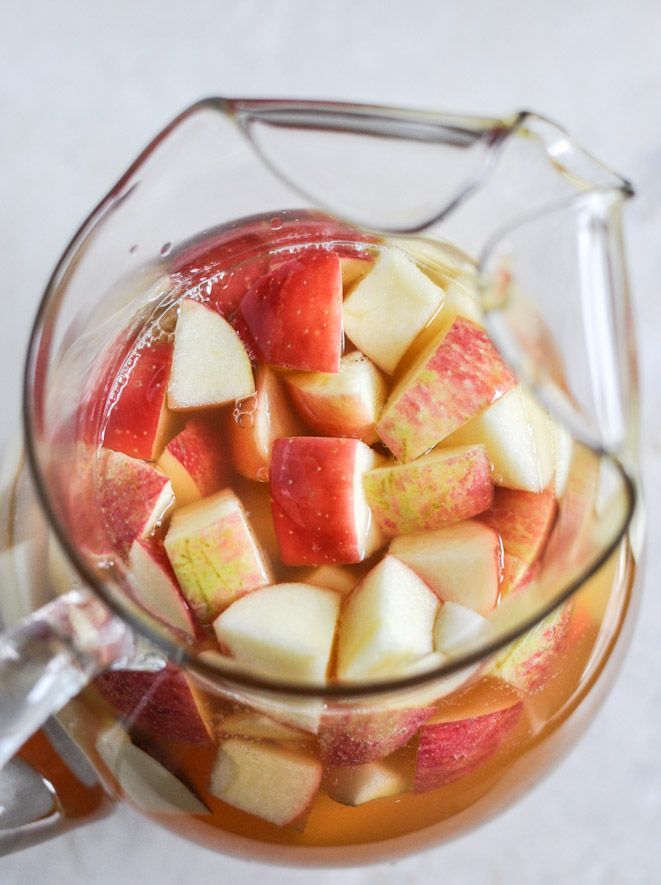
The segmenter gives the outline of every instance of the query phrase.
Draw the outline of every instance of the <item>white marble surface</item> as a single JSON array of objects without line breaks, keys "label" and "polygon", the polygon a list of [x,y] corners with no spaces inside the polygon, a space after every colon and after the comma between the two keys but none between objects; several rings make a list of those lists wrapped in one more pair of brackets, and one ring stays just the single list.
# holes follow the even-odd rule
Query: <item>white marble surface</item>
[{"label": "white marble surface", "polygon": [[76,224],[154,132],[192,99],[212,93],[358,99],[497,114],[528,106],[563,121],[585,144],[634,179],[640,193],[628,213],[628,240],[642,354],[646,473],[651,541],[642,614],[632,648],[615,690],[588,735],[559,770],[517,806],[484,828],[450,845],[392,865],[343,871],[311,872],[271,868],[223,858],[173,837],[127,810],[47,844],[0,861],[0,881],[79,885],[203,882],[336,883],[487,883],[644,885],[660,881],[661,849],[661,662],[659,647],[661,557],[656,539],[661,513],[661,398],[659,342],[661,338],[661,61],[661,5],[655,0],[501,0],[497,3],[463,0],[388,2],[339,0],[317,5],[307,0],[272,2],[209,0],[116,0],[104,4],[80,0],[0,0],[0,258],[3,316],[0,326],[0,395],[3,436],[14,420],[22,352],[33,310],[52,265]]}]

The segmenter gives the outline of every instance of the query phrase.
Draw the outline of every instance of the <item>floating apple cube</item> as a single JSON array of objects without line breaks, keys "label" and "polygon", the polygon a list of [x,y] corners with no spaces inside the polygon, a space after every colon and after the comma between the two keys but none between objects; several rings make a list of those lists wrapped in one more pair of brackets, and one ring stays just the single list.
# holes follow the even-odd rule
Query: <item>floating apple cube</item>
[{"label": "floating apple cube", "polygon": [[363,560],[381,545],[382,537],[371,517],[362,484],[363,474],[379,463],[379,457],[367,446],[358,440],[320,437],[296,437],[278,440],[274,443],[270,475],[273,516],[282,561],[289,565],[318,565],[328,563],[355,563]]},{"label": "floating apple cube", "polygon": [[165,538],[165,548],[184,595],[200,623],[209,623],[228,605],[240,596],[270,583],[272,579],[270,565],[255,539],[240,500],[232,490],[228,489],[175,511]]},{"label": "floating apple cube", "polygon": [[349,596],[343,612],[338,643],[337,666],[338,679],[355,680],[396,675],[404,666],[433,651],[432,635],[433,625],[439,606],[438,599],[431,589],[410,569],[394,556],[388,555],[375,566]]},{"label": "floating apple cube", "polygon": [[478,415],[466,423],[444,440],[444,445],[484,444],[492,467],[492,474],[495,485],[541,493],[553,479],[555,466],[555,443],[551,421],[548,415],[528,392],[520,385],[516,385]]},{"label": "floating apple cube", "polygon": [[209,810],[193,792],[154,758],[131,742],[129,737],[119,726],[115,725],[101,732],[96,739],[95,750],[116,781],[122,792],[131,803],[144,813],[151,814],[176,814],[209,815]]},{"label": "floating apple cube", "polygon": [[121,379],[116,379],[111,396],[111,406],[104,429],[104,444],[107,448],[121,452],[135,458],[151,461],[158,457],[168,439],[174,433],[176,417],[167,407],[166,397],[172,359],[173,347],[172,342],[151,344],[133,352]]},{"label": "floating apple cube", "polygon": [[380,762],[373,762],[364,764],[337,767],[328,772],[325,781],[326,790],[331,798],[344,805],[359,806],[377,799],[399,795],[409,788],[409,780],[406,775],[391,765]]},{"label": "floating apple cube", "polygon": [[342,325],[342,280],[339,258],[336,253],[321,250],[303,252],[298,256],[277,266],[273,271],[255,283],[241,302],[239,314],[256,352],[267,364],[306,371],[338,373],[343,342]]},{"label": "floating apple cube", "polygon": [[196,623],[189,606],[182,592],[161,540],[153,537],[136,539],[130,549],[128,561],[132,595],[148,612],[171,627],[184,633],[193,640],[197,635]]},{"label": "floating apple cube", "polygon": [[349,339],[378,366],[388,373],[392,373],[410,345],[439,309],[443,301],[443,291],[418,269],[416,265],[399,250],[390,247],[381,250],[369,273],[356,284],[344,303],[344,328]]},{"label": "floating apple cube", "polygon": [[158,466],[170,479],[178,508],[185,506],[222,489],[226,484],[229,477],[229,459],[226,445],[215,417],[197,416],[188,419],[184,427],[167,445],[158,461]]},{"label": "floating apple cube", "polygon": [[169,408],[176,410],[188,410],[218,406],[252,395],[255,389],[250,359],[237,333],[227,321],[210,307],[191,299],[184,298],[181,302],[175,333],[175,340],[172,365],[167,394]]},{"label": "floating apple cube", "polygon": [[490,623],[487,619],[474,610],[454,602],[448,601],[443,604],[434,624],[433,640],[436,651],[447,654],[451,653],[465,643],[481,638],[486,638],[489,634]]},{"label": "floating apple cube", "polygon": [[433,706],[415,706],[386,709],[374,707],[357,708],[347,712],[332,710],[322,717],[319,729],[319,742],[321,758],[325,766],[360,765],[382,759],[404,746],[414,737],[421,725],[436,712]]},{"label": "floating apple cube", "polygon": [[[93,463],[93,480],[95,485],[96,501],[105,528],[108,541],[113,551],[122,556],[127,555],[135,539],[149,535],[164,518],[174,503],[172,487],[166,475],[149,463],[109,449],[101,449]],[[89,506],[87,513],[80,514],[81,518],[94,519],[96,515]]]},{"label": "floating apple cube", "polygon": [[236,660],[247,668],[278,678],[325,684],[339,612],[340,597],[335,592],[302,584],[293,583],[276,585],[257,590],[234,603],[215,620],[213,625],[218,641]]},{"label": "floating apple cube", "polygon": [[424,580],[442,600],[458,603],[482,614],[488,614],[496,605],[499,593],[501,549],[500,539],[495,530],[477,521],[466,520],[444,528],[397,537],[391,542],[390,552],[404,562]]},{"label": "floating apple cube", "polygon": [[363,478],[366,499],[379,528],[388,537],[440,528],[472,517],[488,509],[493,501],[493,485],[485,447],[478,445],[435,450],[431,453],[409,464],[392,464],[370,470]]},{"label": "floating apple cube", "polygon": [[195,744],[209,744],[214,739],[210,712],[202,695],[192,684],[183,672],[172,665],[168,665],[160,672],[148,672],[115,670],[102,675],[95,680],[94,686],[122,719],[127,727],[150,736],[185,741]]},{"label": "floating apple cube", "polygon": [[416,360],[392,391],[376,428],[379,436],[399,461],[411,461],[424,453],[493,403],[516,383],[513,374],[503,361],[484,329],[475,323],[462,317],[456,317]]},{"label": "floating apple cube", "polygon": [[301,426],[275,373],[268,366],[260,365],[256,374],[256,392],[254,396],[239,402],[233,412],[228,415],[229,440],[231,449],[232,465],[239,474],[251,480],[267,481],[273,445],[278,438],[297,436],[301,431]]},{"label": "floating apple cube", "polygon": [[305,422],[315,431],[326,436],[356,438],[370,444],[378,439],[375,428],[387,396],[388,389],[384,376],[368,358],[357,350],[341,357],[339,374],[315,373],[297,373],[287,376],[287,383],[292,399]]},{"label": "floating apple cube", "polygon": [[426,792],[443,786],[469,775],[493,757],[521,721],[523,706],[522,702],[514,701],[505,706],[464,714],[461,710],[442,713],[430,719],[421,727],[413,786],[414,792]]},{"label": "floating apple cube", "polygon": [[313,756],[269,743],[260,743],[239,738],[229,738],[222,743],[211,775],[210,792],[226,803],[278,826],[288,826],[308,809],[318,792],[322,776],[322,764]]}]

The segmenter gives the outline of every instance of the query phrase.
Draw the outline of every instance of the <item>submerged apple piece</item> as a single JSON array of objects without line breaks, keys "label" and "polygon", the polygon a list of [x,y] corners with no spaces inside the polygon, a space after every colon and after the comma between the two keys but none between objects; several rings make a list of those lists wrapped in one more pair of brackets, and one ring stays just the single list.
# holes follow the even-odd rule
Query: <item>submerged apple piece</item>
[{"label": "submerged apple piece", "polygon": [[305,574],[304,579],[304,583],[332,590],[339,593],[340,595],[345,596],[355,587],[357,580],[355,576],[349,571],[339,566],[331,565],[324,565],[310,571]]},{"label": "submerged apple piece", "polygon": [[400,771],[389,765],[379,762],[373,762],[360,765],[341,766],[333,769],[327,773],[325,784],[329,796],[339,803],[351,806],[358,806],[377,799],[397,795],[406,791],[409,786],[408,778]]},{"label": "submerged apple piece", "polygon": [[369,447],[357,440],[320,437],[295,437],[278,440],[274,443],[270,475],[273,517],[282,560],[287,565],[317,565],[327,563],[356,563],[370,555],[383,541],[371,517],[362,484],[363,474],[378,464],[379,458]]},{"label": "submerged apple piece", "polygon": [[338,710],[332,710],[322,717],[319,732],[320,755],[325,766],[359,765],[381,759],[407,744],[416,733],[421,725],[433,715],[435,708],[431,706],[387,709],[375,708],[354,709],[345,713]]},{"label": "submerged apple piece", "polygon": [[437,652],[448,654],[465,643],[478,637],[488,635],[489,625],[488,619],[472,609],[451,601],[444,603],[435,621],[433,634],[434,646]]},{"label": "submerged apple piece", "polygon": [[127,735],[119,726],[115,725],[101,732],[96,739],[95,748],[99,756],[114,777],[123,794],[141,811],[148,814],[208,814],[209,810],[190,789],[151,756],[133,744]]},{"label": "submerged apple piece", "polygon": [[276,375],[268,366],[260,365],[256,374],[256,391],[255,395],[239,403],[233,413],[227,416],[232,463],[237,472],[248,479],[264,481],[268,478],[268,473],[274,441],[280,438],[298,435],[301,431],[301,426],[294,414]]},{"label": "submerged apple piece", "polygon": [[169,664],[159,672],[122,671],[116,670],[102,675],[95,680],[94,686],[102,697],[111,705],[124,721],[127,728],[162,738],[186,741],[197,744],[207,744],[212,742],[211,714],[199,692],[195,690],[182,671]]},{"label": "submerged apple piece", "polygon": [[168,388],[168,406],[175,410],[186,410],[217,406],[252,395],[255,391],[253,376],[249,357],[237,333],[224,318],[209,307],[185,297],[181,302],[175,333],[174,353]]},{"label": "submerged apple piece", "polygon": [[218,726],[218,732],[223,735],[278,741],[286,740],[291,741],[300,741],[310,737],[297,729],[259,712],[235,712],[223,717]]},{"label": "submerged apple piece", "polygon": [[554,474],[555,460],[555,449],[551,419],[532,396],[520,385],[516,385],[504,394],[485,410],[462,426],[443,441],[443,445],[481,444],[485,446],[492,468],[492,476],[496,485],[539,493],[550,484]]},{"label": "submerged apple piece", "polygon": [[137,601],[154,616],[172,627],[185,633],[191,638],[196,638],[197,632],[195,620],[182,592],[161,540],[154,537],[136,539],[131,548],[128,560],[132,594]]},{"label": "submerged apple piece", "polygon": [[[100,449],[93,467],[96,486],[96,504],[100,511],[109,543],[115,552],[125,557],[136,538],[148,535],[163,518],[174,503],[172,487],[166,475],[147,462],[107,449]],[[93,519],[93,514],[88,512],[88,517]]]},{"label": "submerged apple piece", "polygon": [[213,416],[196,416],[189,419],[182,430],[167,445],[158,461],[158,466],[170,478],[177,506],[182,507],[218,491],[226,485],[229,473],[229,464],[228,453],[217,422]]},{"label": "submerged apple piece", "polygon": [[174,430],[176,417],[167,407],[166,400],[167,387],[172,360],[173,344],[168,343],[153,343],[133,351],[124,369],[114,383],[108,399],[109,407],[103,435],[104,446],[132,457],[150,461],[156,459]]},{"label": "submerged apple piece", "polygon": [[345,293],[349,287],[363,277],[370,271],[374,259],[370,254],[366,252],[343,256],[340,256],[340,264],[343,288]]},{"label": "submerged apple piece", "polygon": [[222,743],[211,775],[210,792],[226,803],[278,826],[285,826],[291,823],[309,807],[318,791],[322,776],[322,766],[318,759],[310,755],[272,744],[234,738],[230,738]]},{"label": "submerged apple piece", "polygon": [[561,653],[566,646],[574,609],[573,601],[569,600],[540,623],[498,655],[492,673],[521,692],[531,694],[539,691],[558,670]]},{"label": "submerged apple piece", "polygon": [[337,673],[340,680],[357,680],[365,678],[396,675],[404,666],[433,651],[432,629],[439,606],[438,599],[428,586],[408,567],[394,556],[388,555],[370,571],[349,597],[342,615],[338,645]]},{"label": "submerged apple piece", "polygon": [[475,323],[462,317],[456,317],[412,365],[392,391],[376,429],[381,439],[400,461],[410,461],[418,457],[494,402],[516,383],[513,374],[503,361],[484,329]]},{"label": "submerged apple piece", "polygon": [[334,639],[339,610],[340,597],[334,592],[298,583],[291,583],[262,588],[235,602],[214,621],[213,627],[219,642],[241,664],[276,677],[324,684]]},{"label": "submerged apple piece", "polygon": [[242,300],[239,313],[259,356],[268,364],[300,370],[338,373],[342,348],[342,280],[338,255],[332,251],[305,251],[298,256],[277,266],[273,271],[256,282]]},{"label": "submerged apple piece", "polygon": [[413,787],[414,792],[424,792],[438,788],[470,774],[494,755],[512,733],[521,720],[523,705],[520,700],[508,700],[503,706],[472,711],[452,710],[439,714],[424,724],[421,728]]},{"label": "submerged apple piece", "polygon": [[381,413],[387,394],[387,386],[384,376],[368,358],[358,351],[354,351],[342,357],[338,374],[318,373],[297,373],[287,376],[288,389],[300,415],[313,430],[327,436],[357,438],[369,443],[377,440],[375,425]]},{"label": "submerged apple piece", "polygon": [[201,623],[208,623],[238,597],[272,582],[270,566],[263,552],[257,544],[240,500],[232,490],[226,489],[209,497],[176,511],[173,517],[164,542],[167,553],[187,601]]},{"label": "submerged apple piece", "polygon": [[503,488],[496,488],[492,508],[482,518],[500,534],[504,553],[504,574],[507,581],[503,592],[510,593],[518,586],[541,554],[551,531],[557,508],[556,502],[552,489],[547,489],[539,493]]},{"label": "submerged apple piece", "polygon": [[366,499],[382,532],[389,537],[440,528],[476,515],[490,508],[493,498],[493,487],[487,455],[483,446],[477,445],[436,450],[412,463],[404,464],[392,464],[370,470],[363,478]]},{"label": "submerged apple piece", "polygon": [[346,334],[356,346],[386,372],[392,373],[410,345],[439,309],[443,301],[443,291],[418,269],[416,265],[401,251],[391,248],[383,248],[380,252],[369,273],[355,285],[344,303],[344,325]]},{"label": "submerged apple piece", "polygon": [[498,534],[491,528],[477,521],[468,520],[436,530],[397,537],[391,543],[390,552],[409,566],[431,587],[441,600],[459,603],[482,614],[488,614],[496,605],[499,589],[501,550]]}]

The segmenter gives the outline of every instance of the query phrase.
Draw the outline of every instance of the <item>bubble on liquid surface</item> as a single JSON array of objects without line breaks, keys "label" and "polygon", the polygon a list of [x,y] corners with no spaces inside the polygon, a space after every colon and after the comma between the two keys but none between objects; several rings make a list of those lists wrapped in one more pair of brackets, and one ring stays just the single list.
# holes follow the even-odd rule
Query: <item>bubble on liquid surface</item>
[{"label": "bubble on liquid surface", "polygon": [[170,252],[172,248],[172,244],[171,242],[167,242],[162,245],[160,252],[161,256],[167,256]]},{"label": "bubble on liquid surface", "polygon": [[262,467],[257,470],[256,477],[257,481],[262,482],[268,482],[269,477],[269,473],[268,468]]},{"label": "bubble on liquid surface", "polygon": [[271,219],[270,225],[272,230],[276,231],[281,229],[283,225],[282,221],[279,217],[275,217]]},{"label": "bubble on liquid surface", "polygon": [[251,427],[253,424],[253,418],[252,414],[243,412],[235,412],[234,415],[236,423],[241,427],[245,429]]}]

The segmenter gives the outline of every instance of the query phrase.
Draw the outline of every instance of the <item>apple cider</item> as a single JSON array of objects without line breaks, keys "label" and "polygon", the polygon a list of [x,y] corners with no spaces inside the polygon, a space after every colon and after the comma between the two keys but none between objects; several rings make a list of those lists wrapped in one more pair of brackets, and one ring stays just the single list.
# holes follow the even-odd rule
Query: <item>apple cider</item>
[{"label": "apple cider", "polygon": [[[565,600],[511,644],[478,655],[496,636],[499,612],[524,600],[555,566],[578,558],[594,538],[594,514],[599,508],[600,457],[571,439],[506,365],[484,327],[472,262],[455,248],[420,239],[377,239],[318,216],[281,214],[211,234],[166,256],[156,291],[100,356],[76,424],[76,465],[67,495],[72,535],[90,559],[118,569],[127,595],[159,623],[169,638],[227,673],[214,682],[170,662],[157,672],[113,670],[100,677],[76,702],[79,739],[116,792],[172,829],[225,851],[286,862],[328,860],[353,863],[400,854],[456,835],[512,801],[571,744],[620,632],[632,582],[632,557],[624,542]],[[473,650],[461,669],[446,667]]]}]

